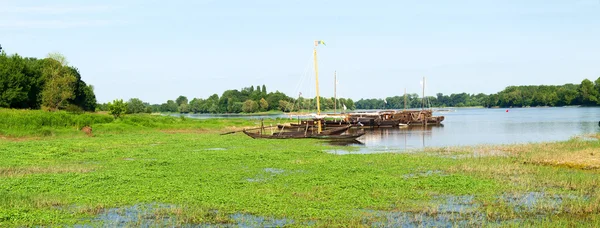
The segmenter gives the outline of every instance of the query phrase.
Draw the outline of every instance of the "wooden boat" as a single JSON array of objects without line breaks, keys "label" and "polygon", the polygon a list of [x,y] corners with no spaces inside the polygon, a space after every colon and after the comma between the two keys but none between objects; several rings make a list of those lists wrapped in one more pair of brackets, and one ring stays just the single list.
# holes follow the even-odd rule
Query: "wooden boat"
[{"label": "wooden boat", "polygon": [[321,134],[324,135],[339,135],[346,131],[352,127],[352,125],[346,125],[348,126],[338,127],[331,127],[328,129],[322,131]]},{"label": "wooden boat", "polygon": [[[280,139],[303,138],[309,138],[329,140],[353,140],[365,134],[364,132],[348,134],[341,134],[347,130],[353,125],[347,124],[340,127],[333,127],[322,131],[325,116],[321,115],[320,107],[318,83],[317,53],[316,47],[320,44],[324,44],[324,41],[315,41],[315,47],[313,51],[314,59],[315,72],[317,111],[316,115],[311,115],[315,117],[315,119],[311,121],[304,121],[299,124],[291,124],[290,129],[294,129],[297,131],[283,131],[287,126],[278,126],[282,131],[270,135],[266,135],[259,132],[255,133],[244,130],[243,132],[247,135],[255,139]],[[313,128],[309,132],[309,127]]]},{"label": "wooden boat", "polygon": [[273,135],[263,135],[259,132],[255,133],[246,131],[244,129],[243,133],[255,139],[299,139],[306,138],[319,139],[337,141],[351,141],[355,140],[365,134],[365,132],[341,135],[335,135],[313,134],[309,133],[305,134],[300,134],[294,133],[292,134],[288,133],[284,133],[280,134],[276,133]]},{"label": "wooden boat", "polygon": [[[336,134],[341,134],[353,126],[349,124],[344,124],[346,125],[331,127],[332,126],[327,126],[325,130],[322,130],[321,134],[329,134],[327,135]],[[307,125],[303,126],[297,125],[277,125],[278,129],[281,130],[302,131],[302,132],[307,131],[313,131],[315,126]]]}]

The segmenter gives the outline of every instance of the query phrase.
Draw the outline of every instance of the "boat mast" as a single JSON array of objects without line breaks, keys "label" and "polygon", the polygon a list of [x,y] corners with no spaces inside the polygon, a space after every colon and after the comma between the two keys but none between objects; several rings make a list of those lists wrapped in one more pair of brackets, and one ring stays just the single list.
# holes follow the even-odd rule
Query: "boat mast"
[{"label": "boat mast", "polygon": [[423,77],[422,90],[422,110],[424,109],[425,103],[425,94],[424,96],[425,88],[425,77]]},{"label": "boat mast", "polygon": [[334,114],[338,113],[337,112],[337,94],[336,90],[337,84],[337,75],[335,70],[334,73]]},{"label": "boat mast", "polygon": [[406,110],[407,102],[406,92],[406,88],[404,88],[404,110]]},{"label": "boat mast", "polygon": [[314,66],[316,82],[316,90],[317,110],[317,115],[318,133],[321,133],[322,129],[321,127],[320,110],[320,97],[319,92],[318,75],[318,71],[317,54],[317,50],[316,50],[318,43],[319,42],[315,41],[315,45],[313,53],[314,59]]}]

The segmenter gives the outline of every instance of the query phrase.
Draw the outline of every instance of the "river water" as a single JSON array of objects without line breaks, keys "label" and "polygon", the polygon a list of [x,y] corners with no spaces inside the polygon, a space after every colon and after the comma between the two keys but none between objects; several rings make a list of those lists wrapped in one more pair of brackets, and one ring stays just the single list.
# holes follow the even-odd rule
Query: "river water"
[{"label": "river water", "polygon": [[[567,140],[575,136],[600,132],[600,108],[576,107],[555,107],[551,108],[522,108],[500,109],[468,108],[456,108],[453,112],[443,113],[434,113],[434,115],[444,115],[445,119],[442,126],[412,126],[408,128],[395,128],[365,129],[367,134],[357,139],[360,143],[349,144],[358,153],[367,153],[409,150],[427,147],[462,146],[483,145],[512,144],[534,142],[546,142]],[[268,118],[283,117],[278,115],[254,116],[246,118]]]}]

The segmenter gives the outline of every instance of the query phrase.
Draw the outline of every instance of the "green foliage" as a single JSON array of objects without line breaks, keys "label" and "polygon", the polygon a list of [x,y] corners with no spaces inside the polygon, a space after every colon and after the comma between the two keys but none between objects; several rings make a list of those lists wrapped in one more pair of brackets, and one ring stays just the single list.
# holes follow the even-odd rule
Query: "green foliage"
[{"label": "green foliage", "polygon": [[51,53],[45,61],[44,67],[42,72],[45,79],[45,82],[42,93],[42,106],[50,110],[54,111],[65,107],[70,99],[75,98],[75,90],[77,79],[73,73],[72,69],[67,66],[66,58],[62,55],[57,53]]},{"label": "green foliage", "polygon": [[188,98],[184,96],[180,96],[175,100],[177,101],[175,101],[178,106],[181,106],[183,104],[188,104]]},{"label": "green foliage", "polygon": [[[263,85],[262,90],[260,86],[251,86],[240,89],[225,90],[221,96],[214,94],[205,99],[199,98],[194,98],[187,104],[187,98],[183,96],[179,96],[175,101],[170,100],[160,105],[157,111],[164,112],[175,112],[186,113],[190,112],[197,113],[242,113],[240,112],[253,113],[259,111],[265,112],[270,111],[295,111],[303,109],[310,110],[316,110],[316,102],[312,99],[301,98],[297,100],[288,96],[281,92],[277,91],[266,94],[266,86]],[[338,108],[342,110],[342,105],[346,105],[348,109],[355,109],[354,102],[350,99],[339,98],[338,103]],[[322,97],[322,110],[329,109],[333,109],[334,99]]]},{"label": "green foliage", "polygon": [[269,109],[269,105],[267,101],[263,98],[261,98],[259,102],[261,112],[262,111],[267,111]]},{"label": "green foliage", "polygon": [[176,102],[172,100],[168,100],[167,103],[165,103],[161,104],[160,109],[161,112],[178,112],[178,106]]},{"label": "green foliage", "polygon": [[113,117],[108,115],[88,113],[81,114],[65,112],[66,111],[51,112],[47,112],[40,110],[26,110],[4,109],[0,109],[0,135],[21,136],[26,136],[30,135],[37,136],[44,136],[40,130],[46,128],[46,133],[60,131],[65,128],[77,130],[84,126],[91,126],[102,123],[109,123],[113,121]]},{"label": "green foliage", "polygon": [[291,104],[288,102],[284,100],[279,100],[279,102],[278,106],[280,111],[286,112],[290,111],[291,107]]},{"label": "green foliage", "polygon": [[113,115],[115,119],[119,118],[120,117],[127,112],[127,106],[129,106],[125,103],[124,103],[122,99],[117,99],[110,103],[109,101],[108,106],[109,114]]},{"label": "green foliage", "polygon": [[257,112],[259,107],[257,102],[252,100],[247,100],[243,103],[242,110],[243,112],[248,113],[252,113]]},{"label": "green foliage", "polygon": [[88,85],[83,81],[81,80],[81,76],[78,69],[72,67],[68,67],[71,72],[75,77],[76,79],[74,90],[74,97],[68,100],[68,102],[77,106],[86,111],[95,111],[96,107],[96,103],[97,103],[95,95],[93,91],[93,85]]},{"label": "green foliage", "polygon": [[205,113],[209,111],[206,109],[204,109],[203,102],[204,104],[204,100],[203,99],[195,98],[191,100],[189,104],[189,111],[195,113]]},{"label": "green foliage", "polygon": [[[506,151],[501,156],[487,155],[485,146],[476,148],[478,156],[470,157],[468,148],[431,150],[421,153],[389,153],[334,155],[323,151],[333,149],[349,149],[329,146],[315,140],[254,140],[242,134],[221,136],[213,132],[232,126],[240,128],[253,125],[255,121],[235,119],[183,120],[176,116],[128,115],[116,121],[108,115],[94,114],[73,115],[62,111],[50,113],[38,111],[0,110],[0,124],[8,123],[21,129],[22,123],[48,137],[40,140],[26,140],[15,142],[0,138],[0,227],[109,226],[115,221],[101,219],[106,211],[115,211],[120,214],[133,212],[140,220],[147,216],[136,214],[135,210],[150,205],[169,205],[149,212],[147,221],[156,222],[147,226],[235,226],[228,216],[241,213],[261,217],[294,221],[288,226],[343,227],[385,226],[388,218],[407,213],[402,219],[417,219],[414,224],[436,224],[446,226],[446,221],[454,226],[575,227],[597,227],[600,223],[600,197],[597,193],[598,171],[531,163],[541,154],[540,161],[573,151],[596,152],[600,146],[597,141],[573,141],[487,148],[493,151]],[[39,118],[53,117],[59,123],[82,117],[106,118],[107,123],[94,123],[95,137],[74,136],[64,137],[60,134],[61,128],[27,124]],[[173,219],[173,224],[162,224],[163,218]],[[121,226],[140,226],[138,220]],[[454,220],[456,216],[467,221]]]},{"label": "green foliage", "polygon": [[8,57],[5,52],[0,52],[0,107],[17,108],[40,108],[41,99],[40,92],[43,86],[42,67],[42,61],[30,58],[23,58],[16,54]]},{"label": "green foliage", "polygon": [[583,105],[591,106],[593,105],[597,105],[598,103],[598,95],[599,95],[598,91],[594,88],[594,85],[590,80],[587,79],[583,80],[578,89],[579,95],[579,102]]},{"label": "green foliage", "polygon": [[[560,106],[577,105],[594,106],[599,105],[600,99],[600,78],[593,83],[587,79],[583,80],[580,85],[568,84],[560,86],[548,86],[544,85],[536,86],[509,86],[503,90],[495,94],[472,94],[462,93],[447,95],[439,93],[434,97],[426,97],[426,107],[472,107],[476,106],[491,107],[519,107],[542,106]],[[404,108],[404,96],[385,97],[389,104],[385,104],[382,99],[362,99],[356,102],[356,108],[361,109],[380,109],[384,107],[392,109],[400,109]],[[416,94],[407,94],[407,108],[420,108],[423,100]]]},{"label": "green foliage", "polygon": [[8,57],[3,51],[0,55],[0,107],[38,109],[43,105],[47,108],[51,110],[63,109],[75,105],[86,111],[95,111],[96,101],[92,86],[88,85],[83,82],[77,69],[67,65],[66,58],[59,54],[54,53],[50,54],[48,58],[40,60],[33,58],[23,58],[16,54]]},{"label": "green foliage", "polygon": [[142,113],[146,112],[146,107],[143,102],[140,99],[136,98],[131,98],[127,103],[127,109],[126,113],[129,114]]},{"label": "green foliage", "polygon": [[187,103],[183,103],[179,105],[178,109],[180,113],[188,113],[190,112],[190,108],[188,104]]}]

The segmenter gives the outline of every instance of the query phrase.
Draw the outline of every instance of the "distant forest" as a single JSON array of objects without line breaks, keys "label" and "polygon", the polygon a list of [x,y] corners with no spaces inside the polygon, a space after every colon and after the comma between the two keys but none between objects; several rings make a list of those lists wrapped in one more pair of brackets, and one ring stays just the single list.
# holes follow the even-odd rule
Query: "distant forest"
[{"label": "distant forest", "polygon": [[[150,112],[168,112],[191,113],[250,113],[274,111],[281,111],[286,112],[302,110],[316,110],[316,99],[299,97],[295,98],[290,97],[283,93],[278,91],[272,92],[267,92],[266,85],[258,86],[251,86],[240,89],[226,90],[221,96],[214,94],[205,99],[201,98],[194,98],[190,100],[185,96],[180,96],[174,100],[169,100],[165,103],[161,104],[152,104],[146,103],[137,98],[133,98],[127,101],[127,113]],[[354,109],[354,102],[352,99],[338,98],[339,99],[320,97],[320,105],[322,110],[333,109],[336,103],[339,110],[345,106],[348,110]],[[98,104],[100,110],[105,111],[109,109],[109,104]]]},{"label": "distant forest", "polygon": [[[74,112],[91,111],[108,111],[112,103],[98,104],[92,87],[83,81],[77,68],[68,65],[65,57],[57,53],[51,53],[45,59],[25,58],[16,54],[8,56],[3,51],[0,55],[0,107],[26,109],[65,110]],[[175,112],[182,113],[250,113],[274,111],[288,112],[302,110],[316,110],[316,98],[292,97],[278,91],[268,93],[266,85],[224,91],[221,96],[214,94],[206,98],[194,98],[190,100],[184,96],[158,104],[150,104],[134,97],[126,102],[115,100],[112,104],[123,103],[125,113]],[[578,84],[567,84],[559,86],[510,86],[495,94],[474,94],[462,93],[447,95],[439,93],[435,96],[429,96],[425,98],[427,107],[517,107],[558,106],[580,105],[585,106],[600,106],[600,78],[593,82],[587,79]],[[355,102],[351,99],[343,98],[339,99],[320,97],[322,111],[336,108],[340,110],[367,109],[404,109],[404,95],[399,95],[382,99],[361,99]],[[407,108],[420,108],[423,100],[416,94],[406,94]]]},{"label": "distant forest", "polygon": [[[459,93],[457,94],[445,95],[438,93],[435,97],[431,96],[425,98],[427,107],[513,107],[560,106],[580,105],[583,106],[596,106],[600,105],[600,77],[594,82],[586,79],[580,84],[567,84],[559,86],[549,86],[545,85],[535,86],[510,86],[495,94],[486,95],[482,93],[478,94]],[[363,99],[356,101],[355,106],[358,109],[400,109],[404,108],[404,95],[400,96],[388,97],[384,99]],[[407,108],[417,108],[421,107],[422,99],[416,94],[407,94]]]},{"label": "distant forest", "polygon": [[[583,80],[581,84],[567,84],[560,86],[510,86],[498,93],[487,95],[482,93],[478,94],[472,94],[462,93],[447,95],[439,93],[435,96],[428,96],[425,100],[425,107],[522,107],[579,105],[584,106],[600,106],[600,78],[593,82],[587,79]],[[264,85],[255,87],[251,86],[238,90],[227,90],[219,97],[216,93],[206,99],[195,98],[190,101],[183,95],[174,100],[169,100],[165,103],[152,105],[135,98],[128,100],[128,113],[147,112],[211,113],[250,113],[272,111],[281,111],[286,112],[302,110],[316,110],[316,103],[314,98],[292,98],[278,91],[267,93],[266,87]],[[355,102],[351,99],[339,98],[337,102],[337,109],[341,111],[345,105],[346,110],[363,109],[404,109],[404,95],[381,99],[361,99]],[[423,100],[416,94],[406,94],[407,108],[420,108]],[[334,98],[321,97],[321,110],[334,110]],[[108,110],[108,104],[98,104],[99,110]]]}]

